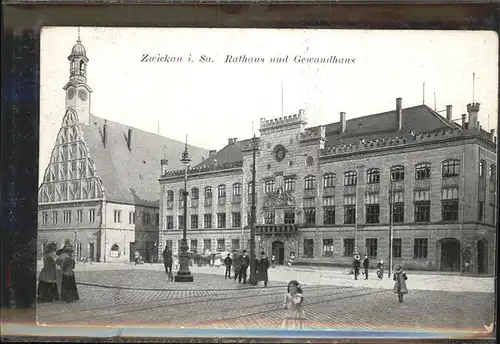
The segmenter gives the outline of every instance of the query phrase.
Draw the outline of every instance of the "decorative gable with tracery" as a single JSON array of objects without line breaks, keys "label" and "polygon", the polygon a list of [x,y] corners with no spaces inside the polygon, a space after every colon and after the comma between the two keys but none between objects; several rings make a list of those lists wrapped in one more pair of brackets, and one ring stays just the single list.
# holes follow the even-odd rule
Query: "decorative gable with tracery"
[{"label": "decorative gable with tracery", "polygon": [[95,164],[90,156],[88,147],[84,140],[77,113],[72,109],[68,109],[63,119],[61,128],[57,136],[55,145],[52,152],[49,164],[45,172],[44,179],[39,191],[39,203],[63,202],[65,201],[98,199],[103,197],[103,189],[102,184],[95,174]]}]

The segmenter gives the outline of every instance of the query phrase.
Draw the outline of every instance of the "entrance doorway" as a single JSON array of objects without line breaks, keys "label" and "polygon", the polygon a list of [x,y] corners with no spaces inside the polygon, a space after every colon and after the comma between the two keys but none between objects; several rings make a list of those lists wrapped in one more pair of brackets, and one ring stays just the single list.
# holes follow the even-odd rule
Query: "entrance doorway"
[{"label": "entrance doorway", "polygon": [[479,240],[477,243],[477,265],[478,273],[486,273],[488,272],[487,261],[487,246],[485,240]]},{"label": "entrance doorway", "polygon": [[283,242],[278,240],[277,240],[272,243],[272,254],[275,255],[277,264],[282,265],[284,265],[285,255],[285,246]]},{"label": "entrance doorway", "polygon": [[441,240],[440,239],[441,249],[441,258],[440,271],[460,272],[460,253],[461,249],[460,241],[456,239],[452,238],[446,238]]}]

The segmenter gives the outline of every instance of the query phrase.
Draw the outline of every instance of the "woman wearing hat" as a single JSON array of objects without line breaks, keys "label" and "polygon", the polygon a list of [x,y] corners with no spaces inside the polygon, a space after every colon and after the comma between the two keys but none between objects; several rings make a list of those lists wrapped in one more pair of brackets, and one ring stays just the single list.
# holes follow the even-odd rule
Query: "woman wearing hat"
[{"label": "woman wearing hat", "polygon": [[62,275],[61,296],[61,300],[68,302],[72,302],[80,299],[79,298],[75,277],[74,275],[75,261],[73,258],[73,249],[72,245],[66,245],[63,250],[67,255],[62,262],[61,267]]},{"label": "woman wearing hat", "polygon": [[56,273],[56,266],[55,262],[57,258],[55,254],[58,246],[54,243],[49,243],[46,248],[43,259],[43,267],[40,272],[39,278],[39,282],[37,292],[37,298],[38,302],[52,302],[59,299],[59,295],[57,286]]},{"label": "woman wearing hat", "polygon": [[62,248],[56,251],[57,258],[56,261],[56,278],[58,291],[59,293],[59,297],[61,297],[62,284],[62,280],[63,274],[61,268],[61,266],[63,262],[68,256],[67,252],[64,250],[69,246],[71,246],[71,241],[68,239],[66,239]]},{"label": "woman wearing hat", "polygon": [[408,288],[407,290],[406,282],[407,278],[406,273],[404,273],[401,266],[400,265],[396,265],[393,276],[393,280],[395,281],[394,288],[393,287],[394,292],[398,294],[398,299],[401,304],[403,301],[403,295],[408,293]]}]

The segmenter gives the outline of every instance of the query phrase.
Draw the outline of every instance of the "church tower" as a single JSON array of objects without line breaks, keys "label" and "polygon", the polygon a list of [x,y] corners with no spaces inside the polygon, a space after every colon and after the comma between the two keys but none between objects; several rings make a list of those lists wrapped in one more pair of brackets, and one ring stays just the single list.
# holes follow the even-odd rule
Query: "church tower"
[{"label": "church tower", "polygon": [[78,37],[77,42],[73,47],[71,53],[68,57],[70,64],[70,71],[69,80],[63,88],[66,92],[66,110],[72,108],[77,112],[80,123],[89,124],[90,118],[90,98],[92,90],[90,88],[87,84],[87,64],[89,60],[86,55],[86,51],[80,40],[80,33],[78,30]]}]

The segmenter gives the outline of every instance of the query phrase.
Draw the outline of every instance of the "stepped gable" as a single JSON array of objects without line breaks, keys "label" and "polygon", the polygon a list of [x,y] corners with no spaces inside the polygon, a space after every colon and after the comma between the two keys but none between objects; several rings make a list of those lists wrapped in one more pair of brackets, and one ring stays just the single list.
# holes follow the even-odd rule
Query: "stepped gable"
[{"label": "stepped gable", "polygon": [[351,119],[347,120],[347,128],[345,133],[341,135],[341,122],[326,124],[326,141],[325,146],[339,146],[343,145],[356,144],[362,139],[369,141],[385,139],[396,137],[412,138],[411,131],[415,133],[429,132],[444,129],[461,128],[456,123],[449,121],[438,113],[425,105],[419,105],[402,109],[402,127],[401,131],[397,131],[396,110]]},{"label": "stepped gable", "polygon": [[[150,206],[158,206],[160,193],[158,181],[161,171],[160,160],[164,158],[164,146],[165,148],[165,157],[168,161],[168,169],[173,170],[183,168],[180,160],[181,154],[185,147],[185,143],[108,120],[106,122],[107,127],[106,134],[107,138],[105,148],[102,139],[102,132],[105,120],[96,116],[90,115],[90,125],[80,124],[85,141],[90,151],[90,156],[95,163],[97,176],[101,179],[108,201]],[[208,156],[208,151],[202,148],[188,145],[191,159],[195,163],[202,161],[202,156]],[[128,149],[127,140],[129,127],[131,130],[131,150]]]}]

